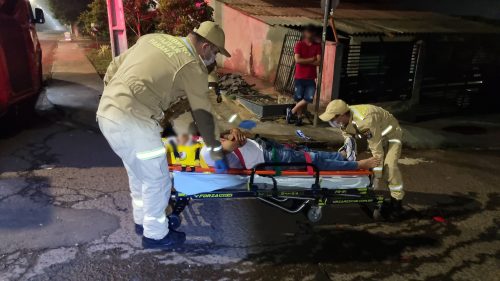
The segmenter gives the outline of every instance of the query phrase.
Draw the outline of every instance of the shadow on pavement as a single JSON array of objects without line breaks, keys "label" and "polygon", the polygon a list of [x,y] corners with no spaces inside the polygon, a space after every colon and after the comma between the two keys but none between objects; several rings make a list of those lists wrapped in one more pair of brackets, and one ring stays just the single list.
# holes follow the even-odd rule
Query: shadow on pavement
[{"label": "shadow on pavement", "polygon": [[[474,195],[458,194],[451,195],[429,194],[409,192],[407,198],[411,198],[409,205],[416,204],[426,206],[418,210],[409,210],[405,219],[400,223],[405,225],[401,230],[387,234],[349,228],[343,229],[337,225],[330,228],[324,228],[307,225],[300,230],[302,234],[298,233],[275,245],[269,243],[269,248],[257,254],[250,254],[246,260],[262,263],[286,264],[295,263],[344,262],[359,261],[363,262],[389,260],[400,260],[403,250],[439,246],[442,240],[448,235],[457,235],[458,229],[446,223],[440,223],[433,220],[433,216],[441,216],[447,221],[463,219],[482,211],[481,204],[476,200]],[[353,218],[352,212],[357,213],[354,209],[330,209],[328,214],[324,214],[324,220],[320,224],[353,224],[363,222],[370,223],[363,218],[347,221],[343,218]],[[396,227],[398,223],[390,223],[384,222]],[[443,232],[439,231],[442,227],[448,230]],[[331,211],[336,211],[335,215]]]},{"label": "shadow on pavement", "polygon": [[404,235],[399,236],[395,235],[373,234],[366,231],[350,230],[333,230],[319,229],[305,235],[301,235],[299,239],[292,239],[276,246],[271,246],[269,250],[265,250],[257,254],[250,254],[247,259],[253,262],[262,263],[284,264],[325,263],[335,263],[356,261],[363,262],[390,260],[399,260],[401,255],[402,251],[408,248],[434,247],[440,244],[439,240],[425,235]]},{"label": "shadow on pavement", "polygon": [[[75,246],[75,244],[87,243],[105,235],[108,235],[119,228],[119,219],[115,216],[97,209],[74,209],[69,206],[88,199],[77,191],[69,189],[59,189],[55,193],[48,177],[29,176],[24,178],[14,178],[0,179],[0,255],[26,249],[49,249],[64,246]],[[56,207],[54,201],[58,201]]]},{"label": "shadow on pavement", "polygon": [[48,178],[44,177],[29,177],[25,178],[0,179],[0,231],[3,229],[29,229],[38,228],[49,223],[52,219],[52,213],[51,196],[48,192],[49,182]]},{"label": "shadow on pavement", "polygon": [[[204,203],[198,208],[203,217],[205,226],[190,226],[185,230],[192,235],[209,235],[213,243],[201,245],[187,245],[183,251],[199,254],[209,254],[215,251],[222,255],[231,255],[231,248],[235,245],[245,245],[249,253],[244,260],[259,263],[288,264],[305,264],[327,262],[339,263],[357,261],[363,262],[389,260],[400,260],[403,250],[436,247],[449,235],[457,235],[458,228],[448,222],[462,220],[483,210],[480,203],[473,194],[456,194],[451,195],[408,192],[408,205],[413,206],[419,205],[418,209],[410,209],[402,222],[387,222],[375,223],[369,218],[355,205],[336,208],[324,208],[323,218],[319,224],[312,225],[302,214],[291,215],[253,200],[242,200],[226,201],[220,204],[211,201]],[[442,216],[447,222],[437,222],[433,219],[434,216]],[[190,211],[188,220],[197,220],[195,213]],[[389,234],[384,233],[385,223],[392,229]],[[401,230],[395,229],[401,223]]]}]

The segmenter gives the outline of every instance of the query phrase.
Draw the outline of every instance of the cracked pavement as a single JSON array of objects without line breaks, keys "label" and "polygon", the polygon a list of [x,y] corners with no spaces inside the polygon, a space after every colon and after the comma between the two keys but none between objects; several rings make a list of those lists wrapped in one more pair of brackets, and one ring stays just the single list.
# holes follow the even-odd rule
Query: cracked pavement
[{"label": "cracked pavement", "polygon": [[[120,161],[113,153],[92,120],[99,91],[94,85],[78,85],[80,75],[93,80],[91,73],[63,72],[56,72],[46,92],[49,100],[55,104],[26,126],[5,123],[0,137],[0,280],[498,280],[500,247],[498,226],[500,221],[500,180],[500,151],[450,150],[404,150],[402,166],[407,194],[406,206],[409,210],[408,218],[400,223],[374,223],[357,206],[326,208],[321,223],[312,226],[302,214],[289,215],[255,200],[215,200],[195,201],[184,211],[181,229],[187,233],[187,244],[180,250],[169,252],[142,249],[140,237],[134,233],[127,179]],[[77,57],[71,43],[59,43],[55,63],[63,58],[66,51]],[[58,99],[67,91],[80,87],[74,91],[83,95],[74,100],[67,96]],[[442,217],[445,221],[438,221],[434,217]]]}]

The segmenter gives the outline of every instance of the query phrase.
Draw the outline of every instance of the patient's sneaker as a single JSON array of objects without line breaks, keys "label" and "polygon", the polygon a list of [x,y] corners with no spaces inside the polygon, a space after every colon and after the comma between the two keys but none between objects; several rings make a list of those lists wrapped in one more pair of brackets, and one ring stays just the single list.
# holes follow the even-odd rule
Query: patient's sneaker
[{"label": "patient's sneaker", "polygon": [[339,150],[340,153],[344,154],[345,157],[347,161],[356,161],[356,142],[354,138],[352,137],[349,137],[345,138],[344,144]]},{"label": "patient's sneaker", "polygon": [[173,249],[181,245],[185,242],[186,238],[186,236],[184,232],[180,232],[173,230],[169,230],[168,234],[163,238],[158,240],[148,238],[143,236],[142,240],[142,244],[145,249],[161,249],[168,250]]}]

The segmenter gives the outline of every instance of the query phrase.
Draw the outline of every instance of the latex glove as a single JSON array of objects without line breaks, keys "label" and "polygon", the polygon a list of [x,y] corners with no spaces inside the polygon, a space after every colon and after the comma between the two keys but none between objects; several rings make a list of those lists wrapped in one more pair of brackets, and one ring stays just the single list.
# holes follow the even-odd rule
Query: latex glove
[{"label": "latex glove", "polygon": [[245,129],[250,130],[254,128],[255,126],[256,128],[256,122],[251,120],[244,120],[240,122],[239,127]]},{"label": "latex glove", "polygon": [[214,165],[215,171],[215,172],[219,174],[222,173],[226,173],[228,170],[228,166],[224,159],[218,159],[220,160],[216,160]]}]

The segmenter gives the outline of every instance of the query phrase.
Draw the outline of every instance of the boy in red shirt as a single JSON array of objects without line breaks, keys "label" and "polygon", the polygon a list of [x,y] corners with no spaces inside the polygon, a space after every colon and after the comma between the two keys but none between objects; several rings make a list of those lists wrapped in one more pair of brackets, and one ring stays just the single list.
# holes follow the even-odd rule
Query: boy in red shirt
[{"label": "boy in red shirt", "polygon": [[294,49],[296,66],[295,67],[295,91],[294,98],[297,103],[293,108],[288,108],[286,114],[286,119],[289,124],[294,122],[298,126],[302,125],[302,113],[305,107],[306,108],[308,103],[312,103],[316,90],[316,84],[315,80],[317,76],[317,66],[319,66],[321,54],[321,45],[314,42],[315,28],[314,26],[310,25],[303,30],[302,40],[297,42]]}]

